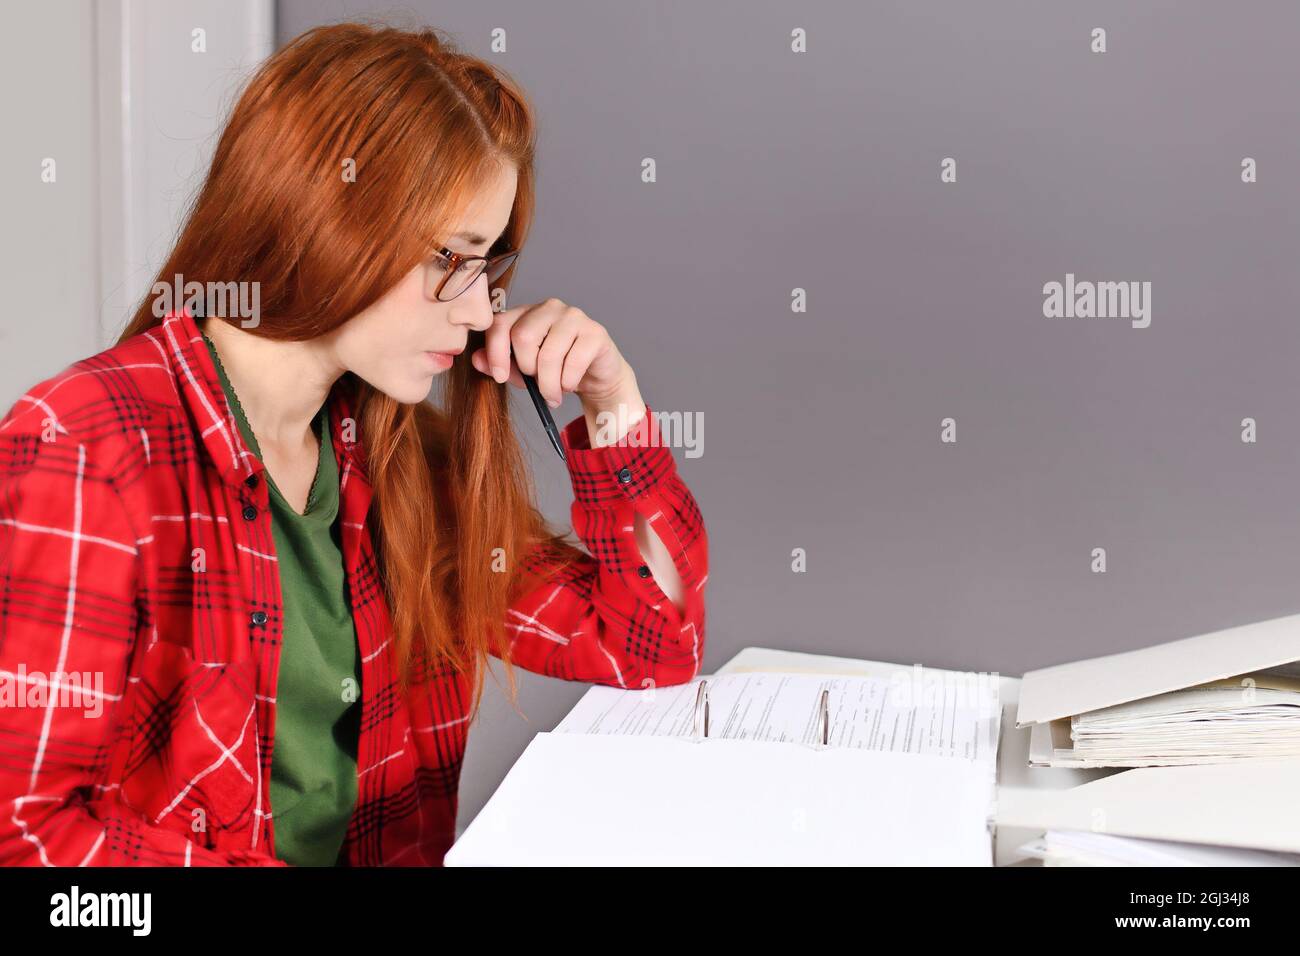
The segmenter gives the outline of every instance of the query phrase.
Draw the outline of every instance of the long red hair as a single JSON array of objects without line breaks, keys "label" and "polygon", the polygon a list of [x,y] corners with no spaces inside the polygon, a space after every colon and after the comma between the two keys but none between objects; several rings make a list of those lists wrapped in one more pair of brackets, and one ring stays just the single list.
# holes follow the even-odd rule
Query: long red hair
[{"label": "long red hair", "polygon": [[[500,162],[517,169],[517,195],[500,248],[522,248],[533,213],[535,126],[523,91],[492,65],[460,52],[440,30],[409,31],[351,23],[312,28],[275,52],[252,77],[227,120],[207,176],[157,281],[260,282],[261,323],[249,331],[275,340],[304,340],[329,332],[373,303],[428,256],[446,237]],[[348,373],[340,385],[354,390],[358,440],[375,493],[369,520],[388,602],[403,687],[440,662],[476,673],[474,709],[480,704],[487,658],[494,650],[505,661],[512,701],[516,692],[503,631],[507,608],[517,595],[537,582],[526,555],[568,563],[580,555],[567,534],[553,532],[533,505],[533,485],[510,418],[507,388],[471,368],[469,355],[484,344],[482,332],[472,332],[466,350],[444,376],[443,404],[402,405]],[[160,323],[148,295],[121,335],[124,340]],[[514,266],[497,283],[507,289]],[[356,181],[343,175],[350,160]]]}]

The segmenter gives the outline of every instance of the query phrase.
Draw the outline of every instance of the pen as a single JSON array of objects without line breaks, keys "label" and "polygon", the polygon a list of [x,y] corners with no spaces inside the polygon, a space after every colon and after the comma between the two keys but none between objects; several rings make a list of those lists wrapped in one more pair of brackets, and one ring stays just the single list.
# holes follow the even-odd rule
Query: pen
[{"label": "pen", "polygon": [[[543,426],[550,441],[562,461],[567,461],[559,433],[549,407],[541,393],[534,376],[523,373],[521,368],[520,373],[529,394],[542,422]],[[514,273],[518,264],[517,259],[510,271]]]},{"label": "pen", "polygon": [[563,448],[558,429],[552,416],[548,404],[541,394],[534,376],[520,372],[535,407],[542,421],[545,430],[552,444],[562,461],[567,461]]}]

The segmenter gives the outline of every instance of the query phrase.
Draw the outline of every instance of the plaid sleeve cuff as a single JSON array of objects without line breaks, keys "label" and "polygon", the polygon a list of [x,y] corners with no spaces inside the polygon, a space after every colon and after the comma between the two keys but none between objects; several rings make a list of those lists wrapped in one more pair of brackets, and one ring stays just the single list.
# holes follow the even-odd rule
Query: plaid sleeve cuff
[{"label": "plaid sleeve cuff", "polygon": [[652,410],[647,403],[645,416],[636,423],[618,443],[593,449],[590,445],[585,416],[581,415],[568,423],[561,433],[568,468],[576,500],[585,505],[599,505],[622,501],[633,501],[649,492],[676,471],[676,465],[670,449],[664,444]]}]

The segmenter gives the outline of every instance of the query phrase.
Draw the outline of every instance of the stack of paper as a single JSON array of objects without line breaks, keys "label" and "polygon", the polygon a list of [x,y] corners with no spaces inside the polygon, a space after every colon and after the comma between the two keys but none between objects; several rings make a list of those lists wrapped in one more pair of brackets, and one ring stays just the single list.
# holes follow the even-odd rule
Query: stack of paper
[{"label": "stack of paper", "polygon": [[1071,748],[1055,748],[1055,760],[1077,760],[1087,765],[1126,767],[1169,766],[1228,761],[1254,757],[1300,757],[1300,680],[1253,673],[1229,680],[1216,681],[1143,699],[1077,714],[1071,718]]},{"label": "stack of paper", "polygon": [[1226,770],[1248,759],[1272,760],[1300,755],[1300,613],[1232,627],[1150,647],[1029,671],[1021,682],[1016,726],[1031,727],[1029,759],[1030,766],[1152,768],[1164,766],[1224,765]]},{"label": "stack of paper", "polygon": [[[828,692],[830,747],[925,754],[970,759],[994,771],[1001,714],[996,678],[975,673],[933,670],[892,680],[868,677],[751,672],[708,677],[711,738],[816,743],[818,732],[818,704],[823,690]],[[554,730],[561,733],[687,736],[693,733],[698,682],[631,692],[603,686],[591,688]]]},{"label": "stack of paper", "polygon": [[1124,837],[1109,834],[1083,831],[1049,830],[1044,837],[1021,848],[1026,855],[1040,859],[1048,866],[1300,866],[1300,855],[1268,852],[1256,850]]}]

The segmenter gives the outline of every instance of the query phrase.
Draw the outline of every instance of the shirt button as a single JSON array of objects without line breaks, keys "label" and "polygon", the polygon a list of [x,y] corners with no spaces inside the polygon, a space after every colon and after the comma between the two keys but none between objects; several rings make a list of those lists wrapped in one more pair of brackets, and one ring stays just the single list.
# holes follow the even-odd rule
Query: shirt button
[{"label": "shirt button", "polygon": [[629,468],[623,466],[616,474],[620,483],[627,484],[632,481],[632,474]]},{"label": "shirt button", "polygon": [[256,626],[260,626],[266,624],[268,617],[267,612],[258,610],[252,613],[250,616],[251,623]]},{"label": "shirt button", "polygon": [[246,487],[253,489],[257,487],[259,479],[257,474],[253,474],[244,480]]},{"label": "shirt button", "polygon": [[257,516],[257,509],[251,505],[246,505],[242,511],[243,518],[250,521],[254,520]]},{"label": "shirt button", "polygon": [[642,578],[647,578],[651,576],[651,571],[648,566],[643,564],[637,567],[637,574]]}]

